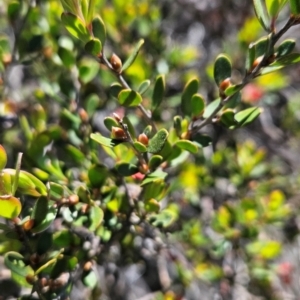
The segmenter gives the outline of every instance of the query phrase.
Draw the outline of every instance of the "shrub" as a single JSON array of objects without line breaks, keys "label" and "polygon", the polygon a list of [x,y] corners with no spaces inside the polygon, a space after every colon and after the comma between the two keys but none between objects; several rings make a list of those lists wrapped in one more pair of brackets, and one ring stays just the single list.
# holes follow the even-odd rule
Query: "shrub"
[{"label": "shrub", "polygon": [[[286,200],[297,194],[297,180],[286,176],[282,159],[270,157],[268,149],[258,146],[251,140],[242,141],[232,137],[233,132],[245,132],[253,127],[264,138],[263,131],[256,121],[264,109],[256,102],[267,93],[256,83],[264,76],[300,61],[300,54],[293,51],[296,44],[293,39],[281,39],[287,31],[300,23],[300,6],[297,0],[283,1],[253,1],[256,18],[267,34],[248,44],[246,31],[255,29],[255,23],[248,23],[240,32],[246,65],[232,61],[227,54],[219,54],[207,70],[214,82],[213,92],[207,93],[192,69],[183,75],[181,71],[197,58],[196,48],[190,47],[164,50],[164,35],[158,28],[162,17],[157,3],[149,1],[113,1],[113,5],[93,0],[61,0],[62,8],[57,2],[13,1],[3,5],[7,31],[13,30],[14,42],[10,41],[10,34],[2,34],[0,42],[2,93],[2,145],[0,149],[0,241],[0,249],[5,265],[11,272],[11,279],[24,288],[19,299],[64,299],[73,298],[107,299],[138,299],[132,275],[144,278],[137,285],[147,284],[139,293],[155,299],[194,299],[192,295],[203,291],[203,299],[212,299],[216,293],[223,299],[246,299],[250,293],[269,299],[284,299],[284,288],[293,286],[292,264],[278,259],[286,242],[291,244],[297,238],[298,230],[294,206]],[[11,79],[21,66],[25,77],[21,85],[14,84],[20,93],[14,93]],[[182,76],[175,88],[168,84],[168,72],[171,77]],[[80,283],[87,287],[83,294],[75,295]],[[275,84],[280,85],[278,73],[274,73]],[[282,233],[275,239],[271,232]]]}]

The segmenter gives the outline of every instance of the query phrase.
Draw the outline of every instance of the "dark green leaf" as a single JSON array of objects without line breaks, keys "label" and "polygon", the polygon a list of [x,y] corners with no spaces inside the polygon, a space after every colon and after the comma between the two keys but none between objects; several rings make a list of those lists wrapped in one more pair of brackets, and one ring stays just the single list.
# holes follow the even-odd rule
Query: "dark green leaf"
[{"label": "dark green leaf", "polygon": [[225,55],[224,54],[220,54],[216,59],[214,66],[214,78],[217,85],[220,86],[221,83],[226,79],[231,77],[231,70],[232,72],[231,62],[229,58]]},{"label": "dark green leaf", "polygon": [[264,37],[260,39],[254,44],[255,46],[255,58],[258,58],[264,56],[266,54],[267,54],[269,42],[270,42],[269,37]]},{"label": "dark green leaf", "polygon": [[238,123],[238,126],[241,127],[246,125],[252,122],[260,115],[261,111],[261,109],[257,107],[251,107],[240,112],[235,115],[235,119]]},{"label": "dark green leaf", "polygon": [[37,242],[36,249],[38,255],[42,255],[44,254],[51,248],[52,244],[52,238],[53,234],[49,232],[43,232],[39,237]]},{"label": "dark green leaf", "polygon": [[73,67],[75,65],[76,61],[75,56],[74,58],[74,53],[68,49],[60,47],[58,50],[58,54],[63,63],[64,66],[68,68]]},{"label": "dark green leaf", "polygon": [[104,46],[106,38],[106,30],[105,25],[101,17],[98,16],[94,18],[92,22],[92,30],[95,38],[99,39],[101,42],[102,46]]},{"label": "dark green leaf", "polygon": [[64,187],[62,185],[52,182],[49,183],[50,187],[49,194],[51,199],[61,200],[64,196]]},{"label": "dark green leaf", "polygon": [[256,47],[255,49],[255,44],[251,43],[248,48],[247,53],[245,67],[247,71],[251,70],[256,57],[255,51]]},{"label": "dark green leaf", "polygon": [[103,219],[104,214],[101,208],[97,206],[91,206],[89,210],[89,218],[91,222],[89,226],[89,230],[91,231],[95,231],[99,226],[101,223]]},{"label": "dark green leaf", "polygon": [[264,29],[268,32],[270,31],[269,27],[270,23],[268,14],[266,9],[265,2],[264,0],[253,0],[254,5],[255,13],[260,23]]},{"label": "dark green leaf", "polygon": [[294,15],[296,15],[296,16],[300,14],[300,4],[299,0],[290,0],[291,13]]},{"label": "dark green leaf", "polygon": [[206,135],[197,134],[194,136],[193,137],[192,141],[198,145],[198,147],[203,148],[208,146],[212,143],[212,139],[210,137]]},{"label": "dark green leaf", "polygon": [[71,34],[75,37],[86,43],[87,42],[89,41],[91,37],[89,32],[86,26],[82,20],[77,16],[76,15],[69,12],[63,12],[61,18],[62,22],[66,28],[69,32]]},{"label": "dark green leaf", "polygon": [[150,170],[154,170],[159,167],[159,166],[162,162],[163,161],[163,157],[159,155],[154,155],[150,158],[149,163],[149,168]]},{"label": "dark green leaf", "polygon": [[150,80],[144,80],[140,85],[137,90],[141,95],[147,91],[151,83]]},{"label": "dark green leaf", "polygon": [[138,106],[142,101],[142,99],[141,95],[137,92],[133,90],[127,89],[125,89],[121,91],[118,96],[118,100],[121,105],[128,107]]},{"label": "dark green leaf", "polygon": [[110,93],[113,97],[118,98],[118,96],[121,91],[122,89],[123,91],[123,87],[118,83],[113,83],[110,87]]},{"label": "dark green leaf", "polygon": [[267,67],[262,69],[261,74],[262,75],[270,73],[278,70],[286,66],[298,63],[299,61],[300,63],[300,53],[292,53],[281,57],[273,63]]},{"label": "dark green leaf", "polygon": [[144,41],[142,38],[137,44],[134,49],[130,56],[127,59],[123,65],[121,71],[122,72],[129,68],[134,62],[141,48],[144,43]]},{"label": "dark green leaf", "polygon": [[100,188],[107,178],[108,174],[108,169],[103,165],[93,165],[88,171],[88,177],[93,188]]},{"label": "dark green leaf", "polygon": [[277,50],[277,57],[281,57],[287,55],[291,53],[295,47],[296,43],[295,44],[295,40],[291,39],[286,39],[288,40],[284,40],[279,46]]},{"label": "dark green leaf", "polygon": [[198,151],[198,146],[194,143],[192,141],[186,140],[179,140],[173,145],[175,145],[181,149],[188,151],[192,153],[197,153]]},{"label": "dark green leaf", "polygon": [[30,286],[26,281],[25,277],[28,275],[34,275],[34,271],[33,270],[30,266],[25,264],[24,259],[22,255],[16,252],[10,251],[12,252],[7,252],[4,257],[4,262],[6,267],[12,272],[12,277],[16,282],[22,286]]},{"label": "dark green leaf", "polygon": [[148,174],[147,175],[142,182],[141,186],[143,186],[152,182],[155,182],[160,180],[161,179],[165,179],[168,174],[167,173],[162,171],[163,170],[157,170],[152,173]]},{"label": "dark green leaf", "polygon": [[236,121],[234,117],[234,111],[232,110],[228,110],[228,109],[223,112],[222,113],[222,114],[220,119],[223,124],[228,128],[229,128],[234,125],[236,125]]},{"label": "dark green leaf", "polygon": [[138,172],[139,172],[139,168],[135,165],[124,162],[118,162],[115,167],[120,175],[125,176],[130,176]]},{"label": "dark green leaf", "polygon": [[199,84],[199,80],[196,78],[194,78],[187,82],[187,83],[184,88],[181,99],[181,109],[184,114],[190,116],[192,112],[191,106],[191,102],[192,96],[198,92]]},{"label": "dark green leaf", "polygon": [[85,44],[85,51],[92,55],[97,56],[101,54],[102,49],[102,45],[100,40],[96,38],[93,38]]},{"label": "dark green leaf", "polygon": [[159,75],[156,79],[152,96],[152,111],[159,107],[163,99],[165,90],[165,76],[163,75]]},{"label": "dark green leaf", "polygon": [[195,94],[194,96],[193,94],[191,101],[192,117],[197,118],[201,117],[204,111],[205,107],[205,102],[203,96],[199,94]]},{"label": "dark green leaf", "polygon": [[168,135],[168,131],[165,129],[160,129],[154,136],[153,138],[149,140],[149,144],[147,148],[148,152],[152,153],[156,153],[160,152],[163,148],[167,139]]},{"label": "dark green leaf", "polygon": [[176,131],[177,136],[180,137],[182,133],[182,127],[181,123],[182,121],[182,117],[180,116],[176,116],[173,118],[174,124],[174,128]]}]

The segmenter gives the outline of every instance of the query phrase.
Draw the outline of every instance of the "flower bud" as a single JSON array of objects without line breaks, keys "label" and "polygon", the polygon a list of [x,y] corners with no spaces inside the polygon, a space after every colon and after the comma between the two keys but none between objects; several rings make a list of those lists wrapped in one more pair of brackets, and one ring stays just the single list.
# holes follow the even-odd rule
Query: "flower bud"
[{"label": "flower bud", "polygon": [[149,139],[145,133],[143,133],[139,135],[138,138],[138,142],[142,143],[143,145],[147,146],[149,142]]},{"label": "flower bud", "polygon": [[25,278],[28,284],[33,285],[36,280],[35,276],[31,274],[27,274]]},{"label": "flower bud", "polygon": [[114,53],[113,53],[110,59],[110,62],[114,70],[118,72],[121,71],[122,67],[122,62],[120,58]]},{"label": "flower bud", "polygon": [[113,138],[116,139],[123,140],[127,138],[125,131],[121,128],[113,126],[111,131],[112,135]]},{"label": "flower bud", "polygon": [[181,135],[181,139],[183,139],[188,140],[190,137],[190,133],[188,130],[187,132],[183,132]]},{"label": "flower bud", "polygon": [[90,261],[88,261],[84,264],[83,269],[86,273],[87,272],[91,270],[92,266],[92,262]]},{"label": "flower bud", "polygon": [[143,164],[139,167],[139,171],[143,174],[146,174],[149,170],[149,168],[147,164]]},{"label": "flower bud", "polygon": [[78,195],[74,194],[72,195],[70,195],[68,201],[69,199],[69,203],[70,205],[74,205],[78,203],[79,202],[79,198]]},{"label": "flower bud", "polygon": [[85,109],[81,108],[78,110],[79,116],[82,122],[87,123],[89,119],[89,117]]},{"label": "flower bud", "polygon": [[225,91],[231,84],[230,78],[227,78],[221,82],[219,86],[219,88],[221,91]]},{"label": "flower bud", "polygon": [[34,219],[31,219],[27,220],[27,221],[23,223],[22,228],[26,231],[27,231],[31,230],[34,225],[35,221],[34,223]]}]

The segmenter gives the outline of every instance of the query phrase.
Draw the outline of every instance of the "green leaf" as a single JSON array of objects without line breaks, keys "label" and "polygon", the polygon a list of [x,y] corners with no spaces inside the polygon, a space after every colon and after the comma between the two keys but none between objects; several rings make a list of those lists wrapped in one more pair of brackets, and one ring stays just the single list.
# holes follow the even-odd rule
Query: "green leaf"
[{"label": "green leaf", "polygon": [[180,116],[175,116],[173,119],[174,125],[173,125],[175,130],[178,137],[180,137],[182,133],[182,127],[181,123],[182,121],[182,117]]},{"label": "green leaf", "polygon": [[225,55],[223,54],[221,54],[217,56],[214,66],[214,78],[217,85],[220,86],[221,83],[226,79],[231,77],[232,68],[230,59]]},{"label": "green leaf", "polygon": [[93,188],[100,188],[107,178],[108,176],[108,169],[103,165],[92,165],[88,171],[88,177]]},{"label": "green leaf", "polygon": [[118,98],[119,93],[123,90],[123,88],[121,84],[117,83],[113,83],[110,87],[110,93],[113,97]]},{"label": "green leaf", "polygon": [[79,67],[79,77],[82,82],[86,84],[87,83],[91,81],[97,76],[99,69],[99,64],[95,63],[94,59],[86,57],[81,60],[80,61],[78,65]]},{"label": "green leaf", "polygon": [[121,91],[118,96],[118,100],[121,105],[128,107],[132,107],[137,106],[142,102],[142,98],[140,94],[137,92],[133,90],[127,89],[125,89]]},{"label": "green leaf", "polygon": [[50,199],[52,199],[61,200],[64,196],[64,187],[61,185],[54,182],[49,182],[50,187],[49,192]]},{"label": "green leaf", "polygon": [[[47,195],[47,189],[45,185],[37,178],[33,175],[25,171],[21,170],[19,174],[18,185],[18,191],[21,193],[33,196],[38,197],[41,195]],[[12,169],[4,169],[3,172],[10,175],[11,177],[12,182],[13,182],[16,175],[16,170]]]},{"label": "green leaf", "polygon": [[101,54],[102,49],[102,45],[100,40],[96,38],[93,38],[85,44],[85,51],[92,55],[97,56]]},{"label": "green leaf", "polygon": [[205,107],[205,102],[203,96],[200,94],[196,94],[192,96],[191,103],[192,116],[193,118],[197,118],[201,117],[204,111]]},{"label": "green leaf", "polygon": [[49,202],[47,198],[45,197],[40,197],[36,202],[33,208],[33,210],[30,218],[34,220],[34,225],[39,225],[45,218],[48,212],[48,208]]},{"label": "green leaf", "polygon": [[295,44],[295,40],[291,39],[287,39],[282,42],[277,49],[277,58],[287,55],[291,53],[295,47],[296,43]]},{"label": "green leaf", "polygon": [[296,16],[300,14],[300,4],[299,0],[290,0],[291,13]]},{"label": "green leaf", "polygon": [[281,57],[273,63],[267,67],[262,69],[261,74],[262,75],[263,75],[276,71],[285,67],[286,66],[298,63],[299,61],[300,63],[300,53],[292,53],[285,56]]},{"label": "green leaf", "polygon": [[192,141],[196,144],[199,146],[197,147],[203,148],[208,146],[212,143],[212,139],[209,136],[200,134],[199,133],[194,136],[193,137]]},{"label": "green leaf", "polygon": [[163,157],[159,155],[154,155],[150,158],[149,163],[149,168],[150,170],[154,170],[159,167],[159,166],[162,162],[163,161]]},{"label": "green leaf", "polygon": [[266,4],[267,10],[269,14],[272,18],[277,18],[277,17],[279,13],[282,9],[283,8],[287,1],[288,0],[266,0]]},{"label": "green leaf", "polygon": [[152,182],[160,181],[161,179],[165,179],[168,174],[167,173],[162,171],[163,170],[157,170],[152,173],[148,174],[147,175],[144,179],[141,184],[141,186],[143,186]]},{"label": "green leaf", "polygon": [[188,151],[192,153],[197,153],[198,151],[198,146],[194,143],[192,141],[186,140],[178,140],[174,145],[180,148],[181,149]]},{"label": "green leaf", "polygon": [[95,38],[99,39],[101,42],[102,46],[104,46],[106,38],[106,28],[104,23],[100,16],[98,16],[94,18],[92,22],[92,30]]},{"label": "green leaf", "polygon": [[118,162],[115,166],[119,174],[123,176],[130,176],[138,172],[139,172],[139,168],[135,165],[124,162]]},{"label": "green leaf", "polygon": [[137,90],[141,95],[145,93],[148,89],[151,83],[150,80],[144,80],[139,86]]},{"label": "green leaf", "polygon": [[168,207],[160,212],[160,213],[156,215],[152,218],[150,220],[153,224],[154,226],[159,227],[167,228],[168,227],[177,220],[179,212],[178,207],[174,204]]},{"label": "green leaf", "polygon": [[133,144],[136,150],[142,153],[143,153],[147,152],[147,147],[143,144],[137,141],[136,140]]},{"label": "green leaf", "polygon": [[0,146],[0,172],[4,169],[7,163],[7,155],[5,150],[3,146],[1,144]]},{"label": "green leaf", "polygon": [[241,127],[245,126],[250,123],[254,121],[260,114],[262,110],[260,108],[256,107],[252,107],[241,111],[235,115],[235,119],[238,123],[238,126]]},{"label": "green leaf", "polygon": [[230,128],[232,126],[236,125],[235,115],[233,110],[229,109],[228,109],[223,112],[222,113],[222,114],[220,119],[223,124],[228,128]]},{"label": "green leaf", "polygon": [[84,274],[82,281],[84,285],[92,289],[94,289],[99,281],[99,280],[96,274],[96,273],[92,270],[90,271],[86,274]]},{"label": "green leaf", "polygon": [[89,41],[91,37],[89,32],[84,22],[77,16],[72,13],[68,12],[63,12],[61,18],[62,22],[67,30],[68,30],[70,34],[77,38],[86,43]]},{"label": "green leaf", "polygon": [[163,99],[165,90],[165,76],[163,75],[159,75],[156,79],[152,96],[152,111],[159,107]]},{"label": "green leaf", "polygon": [[220,104],[221,100],[219,98],[215,100],[207,105],[204,112],[203,117],[206,118],[210,117],[212,114],[217,108]]},{"label": "green leaf", "polygon": [[181,109],[184,114],[190,116],[192,112],[191,105],[191,100],[193,96],[193,95],[197,93],[199,88],[199,80],[196,78],[194,78],[187,82],[187,83],[184,88],[181,99]]},{"label": "green leaf", "polygon": [[18,1],[10,1],[8,4],[7,8],[7,12],[8,16],[11,21],[15,20],[18,16],[21,10],[21,3]]},{"label": "green leaf", "polygon": [[0,216],[8,219],[12,219],[16,217],[20,214],[22,208],[21,203],[17,198],[10,195],[5,195],[7,196],[0,196]]},{"label": "green leaf", "polygon": [[164,195],[167,187],[165,182],[164,179],[157,179],[157,180],[147,184],[143,184],[143,198],[144,200],[148,200],[153,198],[157,200],[160,200]]},{"label": "green leaf", "polygon": [[225,95],[227,96],[231,96],[233,95],[239,91],[243,88],[243,85],[241,84],[237,84],[239,85],[232,85],[228,87],[225,91]]},{"label": "green leaf", "polygon": [[57,208],[51,207],[47,209],[47,213],[45,217],[37,226],[35,224],[34,226],[31,230],[32,233],[39,233],[43,231],[44,231],[49,228],[56,218],[57,212]]},{"label": "green leaf", "polygon": [[25,260],[23,256],[20,254],[16,252],[10,251],[12,252],[7,252],[4,257],[4,262],[6,267],[12,272],[11,276],[19,285],[27,287],[30,287],[25,278],[28,275],[34,275],[34,271],[33,270],[30,266],[25,264]]},{"label": "green leaf", "polygon": [[141,48],[144,43],[144,41],[142,38],[137,44],[134,49],[130,56],[127,59],[124,63],[122,67],[121,72],[122,72],[129,68],[134,62]]},{"label": "green leaf", "polygon": [[256,57],[255,51],[256,47],[255,49],[255,44],[251,43],[248,48],[247,53],[245,65],[246,70],[249,71],[251,70]]},{"label": "green leaf", "polygon": [[114,139],[107,138],[103,136],[99,133],[93,133],[90,135],[91,139],[95,141],[103,146],[112,148],[121,143],[122,141]]},{"label": "green leaf", "polygon": [[168,136],[168,131],[165,129],[161,129],[149,140],[149,144],[147,148],[148,152],[152,153],[156,153],[160,152],[163,148]]},{"label": "green leaf", "polygon": [[270,42],[269,37],[262,37],[254,44],[255,48],[255,58],[261,57],[267,54],[269,42]]},{"label": "green leaf", "polygon": [[123,123],[126,125],[129,132],[132,138],[134,139],[136,136],[134,127],[130,120],[128,116],[125,116],[123,119]]},{"label": "green leaf", "polygon": [[76,60],[74,54],[75,53],[70,50],[62,47],[59,47],[58,52],[58,54],[63,63],[64,66],[68,68],[70,68],[74,66],[76,62]]},{"label": "green leaf", "polygon": [[266,9],[265,2],[264,0],[253,0],[254,5],[255,13],[260,23],[264,29],[268,32],[270,31],[269,27],[270,23],[268,14]]},{"label": "green leaf", "polygon": [[115,118],[111,117],[105,117],[103,122],[104,122],[105,127],[111,132],[113,126],[114,127],[120,127],[119,123],[118,122]]},{"label": "green leaf", "polygon": [[100,225],[103,219],[104,215],[104,214],[101,208],[97,206],[91,206],[89,210],[89,218],[91,222],[89,226],[89,230],[91,231],[95,231]]}]

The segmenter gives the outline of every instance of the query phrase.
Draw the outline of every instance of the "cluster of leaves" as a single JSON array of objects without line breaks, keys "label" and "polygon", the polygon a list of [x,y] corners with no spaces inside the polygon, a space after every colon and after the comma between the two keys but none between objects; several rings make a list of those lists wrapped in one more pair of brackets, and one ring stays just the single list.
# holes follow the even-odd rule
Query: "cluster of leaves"
[{"label": "cluster of leaves", "polygon": [[[57,3],[47,3],[34,7],[33,2],[10,1],[7,6],[7,18],[15,33],[15,45],[11,49],[9,38],[2,35],[0,42],[0,68],[4,82],[15,65],[29,63],[40,77],[32,98],[27,96],[33,104],[27,114],[20,114],[19,123],[22,133],[22,142],[17,131],[8,131],[3,140],[15,138],[14,148],[24,149],[24,154],[18,156],[15,168],[7,168],[7,152],[0,146],[0,215],[3,219],[0,224],[0,250],[4,255],[5,264],[11,271],[12,279],[22,286],[32,288],[31,294],[21,299],[35,299],[34,292],[41,299],[67,298],[78,278],[93,291],[99,289],[96,265],[101,265],[109,253],[110,245],[119,242],[123,250],[133,249],[135,237],[147,237],[147,227],[164,239],[164,232],[172,232],[171,238],[182,243],[194,267],[188,269],[176,256],[173,260],[177,271],[177,279],[187,287],[195,277],[205,281],[228,281],[233,285],[236,270],[226,270],[220,262],[226,261],[229,252],[243,260],[248,267],[250,277],[265,290],[263,296],[272,297],[271,284],[276,271],[270,262],[280,254],[281,242],[261,238],[270,223],[280,229],[292,214],[290,208],[285,202],[284,188],[266,180],[259,183],[259,178],[273,176],[270,165],[263,161],[265,154],[263,150],[256,150],[254,144],[239,145],[236,151],[223,149],[216,151],[210,159],[205,158],[202,149],[212,144],[213,139],[201,130],[208,125],[217,124],[229,130],[238,129],[252,123],[262,112],[261,108],[241,105],[241,91],[251,80],[300,61],[300,53],[294,53],[295,40],[287,39],[277,45],[278,41],[287,30],[300,23],[300,7],[297,0],[284,1],[254,0],[255,15],[268,34],[248,46],[243,80],[234,84],[232,77],[232,62],[226,54],[218,55],[212,68],[217,92],[216,99],[209,101],[199,93],[200,81],[195,76],[189,79],[175,102],[177,113],[166,124],[158,116],[162,114],[167,87],[165,74],[158,74],[152,85],[150,80],[156,75],[149,69],[149,80],[130,72],[139,59],[139,53],[148,37],[151,44],[151,20],[141,17],[133,26],[144,24],[139,35],[145,38],[138,41],[124,62],[114,53],[107,59],[106,52],[113,44],[122,43],[122,37],[116,28],[132,21],[136,15],[130,11],[118,22],[115,13],[132,2],[115,1],[116,12],[110,10],[99,0],[61,0],[63,10],[60,20],[58,13],[61,9]],[[200,196],[212,189],[217,190],[218,179],[226,177],[236,189],[232,200],[219,205],[208,220],[213,234],[206,233],[203,221],[198,218],[184,219],[179,201],[172,201],[180,190],[183,194],[183,201],[198,207]],[[104,108],[107,95],[96,83],[98,73],[104,85],[110,85],[109,94],[115,113],[105,115],[101,133],[95,130],[99,108]],[[290,15],[284,27],[277,29],[277,21],[281,11],[288,8],[290,3]],[[3,99],[6,116],[17,117],[10,100]],[[150,19],[155,19],[158,11],[145,3],[145,11],[151,10]],[[107,13],[105,20],[94,14],[100,8]],[[170,293],[170,286],[166,286],[165,299],[179,296]],[[61,23],[74,39],[60,33]],[[22,28],[28,18],[33,24],[31,29]],[[187,160],[192,153],[194,162]],[[128,73],[131,85],[125,79]],[[139,259],[131,255],[130,261]]]}]

